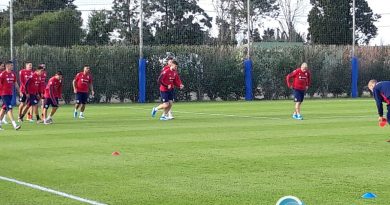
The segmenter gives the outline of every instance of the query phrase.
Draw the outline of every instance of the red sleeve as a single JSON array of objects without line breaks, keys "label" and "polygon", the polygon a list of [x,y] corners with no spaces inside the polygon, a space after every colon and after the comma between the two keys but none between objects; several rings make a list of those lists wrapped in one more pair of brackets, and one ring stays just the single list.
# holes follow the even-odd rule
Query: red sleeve
[{"label": "red sleeve", "polygon": [[31,93],[29,91],[29,85],[32,81],[32,78],[30,78],[26,81],[25,86],[25,93],[29,93],[27,94]]},{"label": "red sleeve", "polygon": [[165,78],[166,74],[165,76],[166,72],[164,71],[162,71],[158,79],[158,82],[165,87],[168,88],[169,82],[167,83]]},{"label": "red sleeve", "polygon": [[19,77],[20,83],[21,85],[25,85],[25,79],[23,75],[24,75],[23,72],[23,70],[22,70],[20,71],[19,72]]},{"label": "red sleeve", "polygon": [[177,76],[174,81],[174,85],[178,87],[180,87],[182,84],[182,82],[179,75],[177,73]]},{"label": "red sleeve", "polygon": [[296,76],[297,72],[297,70],[294,70],[294,71],[287,75],[286,78],[286,83],[288,87],[291,87],[292,85],[291,78],[294,78]]},{"label": "red sleeve", "polygon": [[80,73],[76,74],[76,75],[74,79],[76,82],[78,81],[80,77]]}]

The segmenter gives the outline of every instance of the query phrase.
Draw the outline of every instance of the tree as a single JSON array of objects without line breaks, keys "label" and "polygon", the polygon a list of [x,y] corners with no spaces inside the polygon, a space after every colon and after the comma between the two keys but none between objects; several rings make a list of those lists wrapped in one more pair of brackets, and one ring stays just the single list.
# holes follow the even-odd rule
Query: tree
[{"label": "tree", "polygon": [[[230,27],[230,34],[223,36],[230,37],[229,42],[236,42],[236,34],[240,32],[246,33],[247,29],[246,25],[250,25],[251,30],[250,31],[252,38],[254,33],[254,29],[258,28],[262,26],[262,19],[267,16],[273,17],[277,15],[278,6],[276,0],[251,0],[250,9],[250,18],[248,23],[247,16],[247,0],[213,0],[213,4],[217,11],[217,21],[219,18],[221,22],[226,22]],[[222,25],[223,27],[225,23],[221,24],[217,24],[218,26]],[[223,42],[227,42],[227,39],[224,39]],[[219,30],[221,31],[221,27]]]},{"label": "tree", "polygon": [[145,20],[155,34],[155,42],[158,44],[189,44],[193,45],[198,44],[203,44],[208,34],[208,30],[212,27],[211,22],[212,18],[201,8],[197,4],[197,0],[146,0],[144,10],[145,16]]},{"label": "tree", "polygon": [[[310,1],[313,7],[308,16],[309,28],[309,39],[312,43],[341,45],[352,44],[352,0],[342,1],[312,0]],[[356,0],[356,21],[357,35],[356,42],[363,44],[368,44],[371,39],[377,35],[377,28],[374,24],[380,17],[380,15],[374,14],[365,0]]]},{"label": "tree", "polygon": [[267,29],[263,31],[263,35],[262,37],[263,41],[267,42],[271,42],[276,41],[275,32],[275,30],[273,29],[267,28]]},{"label": "tree", "polygon": [[287,34],[287,40],[288,42],[292,42],[303,41],[303,39],[300,35],[295,29],[296,19],[299,15],[303,15],[305,6],[304,5],[304,0],[296,0],[292,2],[292,0],[277,0],[282,16],[283,16],[283,20],[278,20],[283,33]]},{"label": "tree", "polygon": [[[75,5],[73,4],[74,0],[13,0],[13,6],[14,16],[13,14],[14,23],[24,20],[30,20],[39,15],[43,13],[48,12],[56,11],[67,8],[76,9]],[[8,26],[9,22],[9,8],[0,13],[0,16],[5,16],[4,19],[0,20],[0,27]]]},{"label": "tree", "polygon": [[[16,46],[25,44],[32,45],[47,45],[60,46],[62,47],[75,45],[80,43],[83,35],[83,32],[81,28],[82,24],[81,13],[72,9],[66,9],[61,11],[44,13],[35,17],[31,20],[25,20],[17,22],[14,26],[14,42]],[[0,28],[0,46],[9,46],[9,27]]]},{"label": "tree", "polygon": [[110,41],[110,33],[113,32],[114,27],[113,23],[114,22],[109,19],[110,17],[108,12],[104,10],[100,11],[94,11],[90,14],[88,22],[88,30],[85,41],[86,41],[86,44],[93,45],[105,45],[109,43]]}]

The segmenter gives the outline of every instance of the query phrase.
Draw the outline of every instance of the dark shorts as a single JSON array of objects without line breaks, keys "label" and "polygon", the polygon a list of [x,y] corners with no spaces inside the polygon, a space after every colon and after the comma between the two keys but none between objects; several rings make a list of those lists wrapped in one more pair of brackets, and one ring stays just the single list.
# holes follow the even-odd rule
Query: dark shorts
[{"label": "dark shorts", "polygon": [[10,95],[3,95],[5,96],[1,96],[1,98],[3,102],[2,109],[8,111],[8,110],[12,110],[12,97],[14,96]]},{"label": "dark shorts", "polygon": [[174,90],[169,91],[164,92],[162,91],[160,92],[161,96],[161,101],[164,103],[171,101],[173,101],[174,97]]},{"label": "dark shorts", "polygon": [[54,102],[51,98],[45,98],[44,107],[46,109],[47,109],[50,107],[48,106],[57,107],[59,106],[58,103],[58,98],[55,98]]},{"label": "dark shorts", "polygon": [[30,94],[29,98],[27,100],[28,105],[31,106],[37,105],[39,103],[38,96],[36,95]]},{"label": "dark shorts", "polygon": [[23,93],[21,97],[20,95],[19,102],[24,103],[28,102],[27,101],[27,97],[25,93]]},{"label": "dark shorts", "polygon": [[81,92],[77,92],[76,95],[76,104],[87,104],[89,95],[88,93]]},{"label": "dark shorts", "polygon": [[300,90],[294,89],[293,96],[294,94],[294,102],[303,102],[305,94],[305,91],[304,90]]}]

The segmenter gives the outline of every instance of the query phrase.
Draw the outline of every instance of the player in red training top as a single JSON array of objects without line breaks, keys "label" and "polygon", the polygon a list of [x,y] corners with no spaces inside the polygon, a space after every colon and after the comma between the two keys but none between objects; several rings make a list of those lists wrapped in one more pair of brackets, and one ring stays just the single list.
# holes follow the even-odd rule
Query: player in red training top
[{"label": "player in red training top", "polygon": [[[40,76],[41,81],[40,83],[40,87],[38,93],[38,98],[40,99],[41,103],[41,107],[42,119],[43,117],[44,99],[44,95],[46,84],[46,79],[47,75],[46,70],[46,65],[44,64],[40,64],[37,69],[40,67],[42,68],[42,70]],[[34,122],[32,118],[34,117],[31,115],[32,111],[32,107],[30,107],[30,111],[29,109],[27,116],[27,120],[31,122]]]},{"label": "player in red training top", "polygon": [[26,104],[27,99],[26,92],[25,93],[26,85],[27,81],[32,77],[33,71],[33,67],[31,62],[26,62],[25,64],[25,68],[19,71],[20,90],[20,97],[19,102],[20,100],[19,111],[19,116],[18,114],[19,120],[24,109],[27,103]]},{"label": "player in red training top", "polygon": [[175,86],[180,87],[178,88],[183,89],[184,87],[177,72],[177,68],[178,64],[177,62],[173,60],[171,65],[169,69],[162,71],[159,77],[160,87],[160,89],[162,104],[156,107],[153,107],[152,112],[152,117],[156,117],[155,116],[158,110],[163,109],[164,109],[165,116],[164,115],[160,117],[160,120],[169,120],[169,118],[165,117],[166,116],[168,111],[171,109],[173,101],[173,90]]},{"label": "player in red training top", "polygon": [[[162,71],[164,71],[170,69],[171,64],[172,66],[172,61],[174,60],[174,56],[172,55],[168,55],[170,56],[167,56],[165,60],[167,64],[163,67]],[[174,117],[172,113],[172,106],[170,110],[169,109],[166,115],[163,111],[162,117],[166,117],[168,119],[174,119]],[[175,90],[171,91],[173,92],[173,96],[175,96]]]},{"label": "player in red training top", "polygon": [[86,65],[84,65],[83,71],[77,74],[74,79],[72,83],[73,85],[74,92],[76,95],[76,101],[74,113],[74,118],[77,118],[77,112],[80,107],[80,113],[79,118],[84,119],[84,115],[85,107],[87,103],[89,95],[89,90],[91,90],[91,93],[93,97],[94,95],[93,80],[90,69],[90,66]]},{"label": "player in red training top", "polygon": [[[57,71],[55,75],[51,78],[49,80],[45,89],[45,93],[44,94],[45,100],[43,112],[43,120],[45,125],[53,123],[52,117],[53,117],[56,112],[58,108],[59,104],[58,100],[63,97],[62,96],[62,73],[61,71]],[[47,114],[48,109],[51,105],[52,106],[52,110],[49,116]]]},{"label": "player in red training top", "polygon": [[[5,69],[5,63],[1,62],[0,63],[0,73],[4,71]],[[6,120],[6,115],[2,118],[4,119],[0,119],[2,122],[2,124],[8,124],[8,122]],[[0,95],[0,99],[1,101],[1,97]]]},{"label": "player in red training top", "polygon": [[[299,120],[303,120],[303,118],[301,114],[301,105],[304,99],[305,92],[307,91],[311,83],[311,75],[308,69],[308,65],[306,63],[302,63],[301,67],[295,70],[286,76],[286,80],[288,88],[293,88],[294,92],[295,111],[294,112],[292,117],[295,119]],[[293,82],[290,82],[292,78]]]},{"label": "player in red training top", "polygon": [[[0,76],[0,94],[3,101],[2,110],[1,108],[0,115],[0,119],[4,119],[3,118],[7,113],[15,130],[17,130],[21,128],[21,126],[16,124],[16,123],[13,116],[12,108],[13,108],[12,104],[13,90],[14,86],[18,89],[19,89],[19,85],[16,81],[16,75],[13,71],[13,63],[12,61],[8,61],[5,66],[6,70],[1,73]],[[0,130],[2,130],[1,125],[1,120],[0,123]]]},{"label": "player in red training top", "polygon": [[27,99],[26,106],[21,115],[19,119],[21,121],[23,121],[23,118],[29,110],[31,106],[32,109],[31,115],[36,115],[37,123],[40,123],[40,118],[38,110],[39,96],[39,92],[41,80],[41,74],[43,70],[43,66],[39,66],[32,76],[26,83],[26,93]]}]

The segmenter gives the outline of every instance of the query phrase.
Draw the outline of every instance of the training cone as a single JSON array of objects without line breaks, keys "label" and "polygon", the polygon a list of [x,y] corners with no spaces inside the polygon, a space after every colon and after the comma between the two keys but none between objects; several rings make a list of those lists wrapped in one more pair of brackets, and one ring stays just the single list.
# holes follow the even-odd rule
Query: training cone
[{"label": "training cone", "polygon": [[365,192],[362,196],[362,198],[367,199],[372,199],[377,197],[374,193],[368,192],[366,194]]},{"label": "training cone", "polygon": [[121,154],[117,151],[116,151],[112,153],[112,156],[119,156]]},{"label": "training cone", "polygon": [[379,123],[380,128],[381,127],[386,127],[384,126],[388,123],[387,122],[386,118],[383,118]]}]

